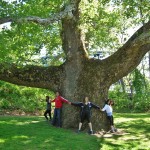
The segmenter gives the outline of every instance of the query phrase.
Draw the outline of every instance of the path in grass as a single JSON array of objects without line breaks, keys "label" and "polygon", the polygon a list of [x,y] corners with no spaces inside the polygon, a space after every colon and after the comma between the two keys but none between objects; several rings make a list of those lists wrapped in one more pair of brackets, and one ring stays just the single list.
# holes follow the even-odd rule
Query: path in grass
[{"label": "path in grass", "polygon": [[150,149],[150,145],[149,141],[150,135],[150,119],[149,114],[115,114],[115,121],[118,128],[121,134],[106,134],[100,137],[92,136],[85,134],[86,133],[81,134],[77,134],[70,130],[62,129],[53,127],[48,123],[44,119],[44,117],[33,117],[29,116],[25,117],[19,116],[21,117],[15,116],[0,116],[0,149],[3,150],[48,150],[46,149],[53,150],[131,150]]}]

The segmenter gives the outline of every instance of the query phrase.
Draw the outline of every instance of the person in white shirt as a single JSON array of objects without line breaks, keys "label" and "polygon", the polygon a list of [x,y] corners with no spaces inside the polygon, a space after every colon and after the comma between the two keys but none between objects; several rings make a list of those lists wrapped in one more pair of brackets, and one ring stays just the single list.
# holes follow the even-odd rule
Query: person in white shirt
[{"label": "person in white shirt", "polygon": [[114,102],[110,99],[109,98],[106,102],[105,106],[100,110],[102,111],[106,111],[107,117],[109,121],[111,129],[111,132],[115,132],[118,130],[114,128],[114,124],[113,113],[112,105],[114,105]]}]

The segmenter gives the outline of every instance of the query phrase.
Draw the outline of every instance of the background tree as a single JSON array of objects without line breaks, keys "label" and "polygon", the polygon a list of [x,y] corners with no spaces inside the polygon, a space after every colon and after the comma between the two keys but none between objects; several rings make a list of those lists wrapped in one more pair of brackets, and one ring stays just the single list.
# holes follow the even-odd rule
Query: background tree
[{"label": "background tree", "polygon": [[[45,0],[30,1],[26,0],[14,1],[11,3],[5,1],[1,1],[0,14],[1,12],[0,24],[11,22],[11,29],[4,28],[0,33],[1,44],[0,45],[0,52],[1,56],[0,63],[0,79],[15,84],[48,89],[54,91],[60,90],[63,96],[70,100],[75,101],[82,100],[84,96],[89,96],[92,101],[102,107],[106,98],[107,98],[110,85],[114,83],[133,70],[140,62],[143,57],[150,49],[150,22],[148,21],[128,40],[124,39],[125,44],[122,46],[117,44],[119,40],[119,34],[126,29],[131,26],[131,23],[139,24],[137,9],[133,9],[139,5],[139,0],[132,2],[128,1],[112,1],[102,0],[98,1],[92,0],[68,0],[64,1],[60,0],[53,1]],[[74,108],[65,105],[63,121],[63,127],[77,127],[78,111],[76,110],[72,113]],[[44,45],[46,49],[46,55],[50,55],[52,60],[56,53],[60,61],[58,61],[53,67],[50,62],[48,67],[44,67],[42,64],[35,62],[35,55],[40,57],[40,52]],[[96,60],[88,58],[92,49],[100,49],[102,48],[105,50],[110,49],[117,50],[110,56],[103,60]],[[106,128],[106,118],[102,113],[94,111],[93,116],[93,123],[94,129],[98,130],[102,128]],[[145,0],[140,3],[142,11],[147,15],[141,19],[147,19],[149,16],[148,0]],[[122,27],[123,22],[127,23]]]}]

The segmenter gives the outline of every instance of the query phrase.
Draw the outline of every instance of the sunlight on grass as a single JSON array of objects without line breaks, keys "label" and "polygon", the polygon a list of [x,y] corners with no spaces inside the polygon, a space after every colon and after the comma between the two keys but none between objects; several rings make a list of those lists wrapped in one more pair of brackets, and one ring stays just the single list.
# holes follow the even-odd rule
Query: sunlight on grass
[{"label": "sunlight on grass", "polygon": [[52,139],[47,139],[43,142],[46,143],[54,142],[54,140]]},{"label": "sunlight on grass", "polygon": [[34,116],[36,117],[28,116],[24,117],[14,116],[0,116],[0,133],[1,137],[0,142],[0,149],[9,150],[20,150],[24,149],[31,150],[37,149],[38,150],[44,150],[48,149],[55,150],[141,150],[150,150],[149,138],[150,140],[150,119],[149,114],[114,114],[115,124],[118,129],[118,133],[108,133],[103,135],[95,136],[90,136],[84,133],[76,134],[74,131],[60,128],[56,128],[52,126],[47,122],[45,122],[44,117],[38,116],[40,117]]},{"label": "sunlight on grass", "polygon": [[0,121],[0,124],[7,124],[20,125],[26,125],[32,123],[38,123],[40,121],[26,121],[24,122],[16,120],[11,120],[7,121]]},{"label": "sunlight on grass", "polygon": [[22,135],[20,136],[14,136],[11,138],[16,139],[28,139],[30,137]]},{"label": "sunlight on grass", "polygon": [[28,144],[32,143],[32,140],[28,140],[21,142],[26,145],[27,144]]},{"label": "sunlight on grass", "polygon": [[141,140],[148,141],[149,140],[146,136],[142,135],[137,136],[139,137],[132,135],[128,136],[117,138],[120,140],[128,141],[129,140],[138,140],[143,139]]},{"label": "sunlight on grass", "polygon": [[150,114],[131,114],[127,113],[123,114],[116,113],[115,115],[114,113],[115,123],[116,127],[118,128],[118,132],[116,133],[111,134],[111,133],[104,134],[103,136],[99,137],[98,142],[99,140],[100,146],[100,150],[150,150],[150,141],[149,143],[150,135]]},{"label": "sunlight on grass", "polygon": [[40,121],[31,121],[31,123],[38,123]]},{"label": "sunlight on grass", "polygon": [[119,120],[117,120],[117,124],[125,122],[130,122],[135,120],[137,119],[131,118],[119,118]]},{"label": "sunlight on grass", "polygon": [[0,139],[0,143],[3,143],[7,140],[4,139]]}]

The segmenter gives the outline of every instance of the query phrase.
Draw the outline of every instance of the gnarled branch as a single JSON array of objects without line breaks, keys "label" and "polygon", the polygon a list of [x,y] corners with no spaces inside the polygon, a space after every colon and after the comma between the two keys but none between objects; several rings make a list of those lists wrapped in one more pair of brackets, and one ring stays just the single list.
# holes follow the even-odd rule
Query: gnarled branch
[{"label": "gnarled branch", "polygon": [[30,16],[22,18],[12,18],[10,17],[0,18],[0,24],[6,23],[9,22],[14,22],[14,21],[18,23],[28,22],[32,22],[42,25],[48,25],[56,22],[61,20],[65,18],[70,19],[72,19],[74,16],[73,12],[77,9],[77,3],[78,3],[82,0],[73,0],[69,3],[71,4],[69,4],[62,9],[63,10],[59,12],[50,16],[49,18],[43,18],[36,16]]},{"label": "gnarled branch", "polygon": [[59,89],[61,86],[63,79],[64,76],[63,71],[63,66],[58,66],[60,67],[54,66],[48,67],[30,66],[25,66],[20,68],[13,64],[7,64],[7,67],[6,64],[0,64],[0,80],[19,85],[33,87],[49,89],[54,91]]},{"label": "gnarled branch", "polygon": [[110,85],[115,82],[122,78],[124,76],[125,76],[130,72],[139,64],[143,57],[150,49],[150,21],[147,23],[136,32],[133,35],[119,50],[112,55],[106,59],[104,60],[104,64],[106,67],[107,77],[107,81],[108,81]]}]

